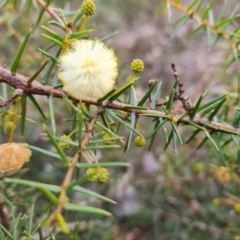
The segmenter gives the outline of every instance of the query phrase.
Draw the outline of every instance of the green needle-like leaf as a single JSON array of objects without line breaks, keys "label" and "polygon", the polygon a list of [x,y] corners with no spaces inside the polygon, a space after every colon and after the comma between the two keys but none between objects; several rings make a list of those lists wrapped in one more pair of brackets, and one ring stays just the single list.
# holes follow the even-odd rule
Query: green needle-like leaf
[{"label": "green needle-like leaf", "polygon": [[203,19],[207,17],[209,13],[210,9],[211,11],[212,9],[216,3],[217,1],[218,0],[213,0],[205,11],[203,12],[202,17]]},{"label": "green needle-like leaf", "polygon": [[102,97],[97,100],[99,104],[100,103],[101,103],[111,96],[116,90],[117,89],[112,89],[111,91],[106,94]]},{"label": "green needle-like leaf", "polygon": [[38,47],[38,51],[42,52],[41,53],[49,58],[56,63],[58,62],[58,58],[41,49],[39,48]]},{"label": "green needle-like leaf", "polygon": [[138,106],[143,106],[143,105],[150,96],[152,92],[156,86],[158,82],[157,79],[150,87],[148,91],[147,92],[140,101],[139,100]]},{"label": "green needle-like leaf", "polygon": [[198,129],[193,132],[193,133],[186,142],[186,144],[192,141],[193,138],[200,132],[201,132],[202,129]]},{"label": "green needle-like leaf", "polygon": [[142,136],[142,134],[140,134],[137,130],[133,128],[128,124],[120,118],[110,110],[108,109],[106,109],[106,113],[114,119],[120,123],[128,128],[132,131],[136,133],[137,135]]},{"label": "green needle-like leaf", "polygon": [[210,106],[211,108],[212,104],[213,104],[227,97],[228,95],[229,94],[225,94],[223,95],[222,95],[213,99],[214,100],[211,100],[208,102],[204,104],[199,107],[199,111],[200,111]]},{"label": "green needle-like leaf", "polygon": [[42,36],[43,36],[55,44],[61,47],[62,47],[63,43],[59,41],[59,40],[45,34],[42,34]]},{"label": "green needle-like leaf", "polygon": [[156,121],[153,132],[149,137],[150,138],[151,137],[150,143],[149,144],[148,151],[150,151],[152,147],[154,140],[155,139],[158,127],[160,125],[159,122],[160,121]]},{"label": "green needle-like leaf", "polygon": [[178,26],[177,27],[174,31],[171,36],[172,38],[178,34],[178,33],[187,22],[190,18],[189,16],[185,16],[180,20],[182,21],[178,22]]},{"label": "green needle-like leaf", "polygon": [[78,204],[67,203],[63,205],[65,210],[74,211],[84,212],[88,213],[92,213],[100,215],[111,216],[111,213],[108,212],[102,209],[88,206],[82,206]]},{"label": "green needle-like leaf", "polygon": [[67,25],[67,21],[62,10],[63,9],[59,9],[60,14],[60,18],[64,21],[63,22],[65,29]]},{"label": "green needle-like leaf", "polygon": [[82,18],[83,14],[81,10],[81,7],[76,13],[74,16],[72,21],[72,25],[75,26],[78,21]]},{"label": "green needle-like leaf", "polygon": [[34,27],[31,27],[24,40],[24,41],[21,46],[15,58],[11,67],[11,72],[14,76],[16,74],[20,59],[25,48],[31,35],[33,28]]},{"label": "green needle-like leaf", "polygon": [[61,230],[64,234],[70,234],[70,231],[65,219],[64,218],[62,215],[63,214],[58,214],[60,213],[56,214],[56,218],[59,226]]},{"label": "green needle-like leaf", "polygon": [[187,7],[187,11],[191,10],[199,0],[195,0]]},{"label": "green needle-like leaf", "polygon": [[87,30],[84,30],[80,32],[77,32],[69,34],[69,38],[72,39],[76,38],[80,38],[91,33],[93,30],[91,29]]},{"label": "green needle-like leaf", "polygon": [[65,27],[60,23],[53,20],[52,20],[47,23],[49,24],[55,26],[65,31]]},{"label": "green needle-like leaf", "polygon": [[182,146],[183,143],[182,140],[177,130],[176,124],[174,122],[170,121],[172,126],[173,130],[175,133],[177,137],[177,138]]},{"label": "green needle-like leaf", "polygon": [[106,127],[101,123],[97,121],[96,122],[95,124],[99,126],[99,127],[103,129],[107,132],[108,132],[112,135],[117,139],[119,139],[123,144],[124,142],[122,139],[122,137],[120,137],[110,129]]},{"label": "green needle-like leaf", "polygon": [[173,89],[170,96],[167,104],[166,109],[168,112],[170,111],[173,103],[176,90],[174,87]]},{"label": "green needle-like leaf", "polygon": [[110,39],[114,36],[118,34],[118,31],[116,31],[100,39],[100,41],[104,42],[109,39]]},{"label": "green needle-like leaf", "polygon": [[84,168],[97,167],[97,166],[110,168],[114,167],[112,168],[117,167],[129,167],[131,164],[123,162],[103,162],[101,163],[90,163],[92,164],[86,163],[78,163],[76,166],[80,168]]},{"label": "green needle-like leaf", "polygon": [[194,35],[202,29],[206,28],[205,27],[205,25],[201,24],[203,25],[201,25],[197,28],[188,34],[187,33],[186,39],[188,39]]},{"label": "green needle-like leaf", "polygon": [[162,82],[160,81],[158,81],[155,88],[153,90],[151,98],[151,103],[150,105],[151,109],[155,109],[157,101],[160,96],[161,92]]},{"label": "green needle-like leaf", "polygon": [[[130,131],[126,144],[124,148],[124,154],[130,147],[130,143],[131,145],[133,135],[133,131]],[[134,130],[136,127],[138,118],[137,118],[135,113],[133,111],[131,114],[131,126]]]},{"label": "green needle-like leaf", "polygon": [[54,205],[58,205],[59,203],[59,201],[57,197],[46,188],[45,187],[43,184],[38,183],[37,185],[38,189],[40,189],[45,195]]},{"label": "green needle-like leaf", "polygon": [[52,38],[56,39],[62,44],[64,42],[64,38],[54,31],[44,26],[41,26],[41,28],[47,32]]},{"label": "green needle-like leaf", "polygon": [[33,95],[29,94],[28,96],[29,98],[35,106],[41,115],[44,120],[47,121],[47,119],[43,111],[42,112],[42,108],[41,108],[36,100]]},{"label": "green needle-like leaf", "polygon": [[204,0],[200,0],[199,3],[195,9],[194,12],[198,13],[201,9],[202,5],[204,2]]},{"label": "green needle-like leaf", "polygon": [[[46,84],[49,77],[53,68],[56,63],[56,61],[52,60],[50,64],[49,65],[49,66],[46,71],[41,80],[42,85],[43,84]],[[60,48],[55,56],[55,57],[57,60],[60,54],[62,49]]]},{"label": "green needle-like leaf", "polygon": [[27,96],[25,95],[24,94],[21,98],[21,136],[22,140],[24,138],[25,126],[26,115],[27,101]]},{"label": "green needle-like leaf", "polygon": [[172,129],[168,137],[168,142],[167,140],[165,147],[164,145],[164,149],[165,151],[168,147],[173,137],[173,129]]},{"label": "green needle-like leaf", "polygon": [[55,120],[54,107],[54,103],[53,101],[54,99],[52,95],[48,97],[49,110],[50,114],[50,119],[52,127],[52,130],[55,137],[56,131],[56,125]]},{"label": "green needle-like leaf", "polygon": [[97,150],[100,149],[98,150],[103,149],[114,149],[122,147],[120,145],[116,145],[112,144],[113,145],[103,145],[89,146],[85,147],[84,150]]},{"label": "green needle-like leaf", "polygon": [[220,139],[217,133],[215,131],[214,136],[214,137],[217,147],[218,147],[221,160],[221,161],[224,167],[225,165],[226,167],[226,160],[221,146],[220,145]]},{"label": "green needle-like leaf", "polygon": [[44,126],[44,129],[47,134],[49,138],[49,139],[57,151],[61,158],[61,159],[66,167],[69,167],[70,166],[70,162],[62,149],[62,147],[61,149],[57,142],[54,138],[53,136],[47,128],[48,127]]},{"label": "green needle-like leaf", "polygon": [[7,3],[8,3],[9,0],[5,0],[1,3],[0,8],[0,9]]},{"label": "green needle-like leaf", "polygon": [[153,132],[146,138],[148,139],[152,137],[152,136],[156,134],[156,133],[167,121],[167,119],[165,119],[160,123],[159,124],[160,118],[158,122],[157,120],[158,124],[156,124],[156,128],[154,128]]},{"label": "green needle-like leaf", "polygon": [[191,112],[190,114],[190,118],[193,119],[198,110],[200,105],[203,98],[203,95],[201,95],[197,101],[197,102],[195,106]]},{"label": "green needle-like leaf", "polygon": [[31,84],[37,77],[42,71],[45,67],[49,61],[49,59],[47,59],[41,67],[28,79],[27,84],[27,85],[31,85]]},{"label": "green needle-like leaf", "polygon": [[217,151],[219,151],[219,149],[217,145],[216,144],[207,130],[204,131],[204,132],[206,136],[210,142]]},{"label": "green needle-like leaf", "polygon": [[[37,188],[41,190],[45,189],[49,192],[59,193],[61,191],[61,187],[55,185],[42,183],[31,181],[11,178],[6,178],[3,180],[7,183],[11,183],[18,184],[30,187]],[[71,190],[82,193],[86,195],[94,197],[109,203],[116,204],[116,202],[110,199],[92,191],[87,189],[80,186],[74,186]],[[92,166],[96,167],[95,164],[90,164],[86,164],[86,166],[80,166],[80,168],[85,168],[94,167]],[[123,162],[121,166],[120,164],[119,167],[121,167],[123,166]],[[129,164],[127,163],[125,163],[125,165],[128,164],[129,167]],[[82,164],[77,164],[80,165]]]},{"label": "green needle-like leaf", "polygon": [[215,109],[214,109],[208,118],[209,122],[210,120],[211,122],[216,115],[219,110],[222,106],[226,100],[226,98],[224,99],[217,104],[219,105],[216,105]]},{"label": "green needle-like leaf", "polygon": [[113,94],[112,93],[111,97],[109,97],[109,101],[111,102],[116,99],[123,93],[133,85],[138,79],[139,78],[135,78],[133,79],[129,81],[128,81],[121,86],[122,87],[117,88]]}]

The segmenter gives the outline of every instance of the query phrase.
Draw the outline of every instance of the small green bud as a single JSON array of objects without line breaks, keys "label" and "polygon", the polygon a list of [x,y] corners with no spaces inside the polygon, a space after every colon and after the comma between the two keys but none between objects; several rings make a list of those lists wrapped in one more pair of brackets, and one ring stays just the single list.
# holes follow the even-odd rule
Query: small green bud
[{"label": "small green bud", "polygon": [[84,15],[89,16],[90,16],[94,15],[96,8],[96,6],[93,0],[84,0],[81,6],[82,11]]},{"label": "small green bud", "polygon": [[102,133],[103,137],[104,141],[105,139],[105,144],[109,145],[113,145],[115,142],[115,140],[107,140],[113,138],[114,137],[111,133],[103,131]]},{"label": "small green bud", "polygon": [[109,176],[109,173],[107,169],[105,168],[99,167],[96,167],[92,168],[88,168],[86,172],[86,174],[88,178],[88,180],[94,183],[104,183],[108,180]]},{"label": "small green bud", "polygon": [[[59,147],[64,150],[65,150],[69,149],[70,145],[71,144],[61,141],[59,141]],[[62,135],[64,136],[59,137],[64,140],[71,141],[72,139],[67,135]]]},{"label": "small green bud", "polygon": [[131,64],[131,70],[136,73],[140,73],[143,72],[144,68],[144,62],[140,59],[134,59]]},{"label": "small green bud", "polygon": [[144,137],[142,136],[137,136],[134,141],[134,142],[137,148],[138,147],[143,147],[146,143],[146,141]]}]

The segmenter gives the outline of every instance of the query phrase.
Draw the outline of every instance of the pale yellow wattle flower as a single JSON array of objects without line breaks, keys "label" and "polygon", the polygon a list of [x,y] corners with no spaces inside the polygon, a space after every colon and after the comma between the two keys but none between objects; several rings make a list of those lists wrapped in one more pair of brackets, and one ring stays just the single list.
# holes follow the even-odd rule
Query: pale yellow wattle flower
[{"label": "pale yellow wattle flower", "polygon": [[118,74],[117,67],[117,60],[115,55],[113,51],[105,46],[102,42],[98,41],[88,40],[74,40],[64,52],[60,57],[59,62],[59,69],[58,78],[62,81],[63,85],[63,90],[69,95],[79,100],[83,99],[87,97],[100,98],[106,94],[113,89]]}]

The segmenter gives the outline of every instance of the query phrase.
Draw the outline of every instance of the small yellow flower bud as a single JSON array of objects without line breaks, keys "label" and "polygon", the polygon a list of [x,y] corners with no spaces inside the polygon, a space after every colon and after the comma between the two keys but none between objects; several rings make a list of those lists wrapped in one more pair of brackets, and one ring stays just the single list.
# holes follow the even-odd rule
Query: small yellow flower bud
[{"label": "small yellow flower bud", "polygon": [[8,121],[6,125],[6,130],[9,132],[16,128],[16,126],[13,121]]},{"label": "small yellow flower bud", "polygon": [[6,10],[12,13],[15,11],[14,5],[11,3],[10,3],[6,5]]},{"label": "small yellow flower bud", "polygon": [[234,209],[235,209],[236,213],[240,213],[240,203],[236,203],[238,204],[235,204]]},{"label": "small yellow flower bud", "polygon": [[107,140],[104,142],[106,143],[104,144],[111,145],[115,143],[115,140],[108,140],[109,139],[114,137],[111,133],[107,132],[103,132],[102,135],[103,135],[103,139]]},{"label": "small yellow flower bud", "polygon": [[140,59],[134,59],[131,64],[131,70],[136,73],[141,73],[144,69],[144,62]]},{"label": "small yellow flower bud", "polygon": [[14,121],[16,117],[14,113],[9,113],[8,116],[9,121]]},{"label": "small yellow flower bud", "polygon": [[134,141],[136,147],[143,147],[146,143],[146,141],[144,137],[142,136],[137,136]]},{"label": "small yellow flower bud", "polygon": [[96,9],[96,5],[95,5],[94,1],[90,0],[86,0],[82,3],[81,7],[83,14],[87,16],[91,16],[94,15]]},{"label": "small yellow flower bud", "polygon": [[0,145],[0,172],[2,173],[15,172],[19,170],[25,162],[28,162],[32,153],[27,147],[27,144],[23,143],[6,143]]},{"label": "small yellow flower bud", "polygon": [[[63,149],[64,150],[65,150],[69,149],[70,145],[71,144],[61,141],[59,141],[59,147]],[[64,140],[71,141],[72,139],[67,135],[62,135],[64,136],[59,137]]]},{"label": "small yellow flower bud", "polygon": [[105,168],[99,167],[95,167],[93,168],[89,168],[86,172],[86,174],[88,178],[88,180],[94,183],[104,183],[108,180],[109,176],[109,173],[107,169]]},{"label": "small yellow flower bud", "polygon": [[220,204],[220,203],[219,199],[216,198],[212,200],[212,204],[216,206],[219,206]]},{"label": "small yellow flower bud", "polygon": [[172,120],[172,122],[177,123],[178,122],[178,118],[177,117],[173,117]]},{"label": "small yellow flower bud", "polygon": [[204,163],[200,162],[198,163],[196,163],[193,168],[196,173],[204,172],[205,171],[205,167]]}]

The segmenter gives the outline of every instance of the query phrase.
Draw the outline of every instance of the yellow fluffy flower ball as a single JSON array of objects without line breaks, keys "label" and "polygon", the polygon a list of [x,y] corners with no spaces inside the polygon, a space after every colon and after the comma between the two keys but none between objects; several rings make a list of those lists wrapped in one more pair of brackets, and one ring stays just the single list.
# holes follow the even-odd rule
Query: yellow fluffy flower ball
[{"label": "yellow fluffy flower ball", "polygon": [[63,85],[63,89],[66,93],[75,98],[81,100],[87,97],[98,98],[104,97],[103,96],[113,89],[118,74],[117,65],[117,59],[113,51],[105,46],[102,42],[98,41],[88,40],[73,40],[60,57],[59,62],[59,69],[58,78],[62,81]]},{"label": "yellow fluffy flower ball", "polygon": [[30,158],[32,151],[27,148],[27,144],[23,143],[6,143],[0,145],[0,172],[2,173],[15,172],[19,170],[25,162],[28,162]]}]

